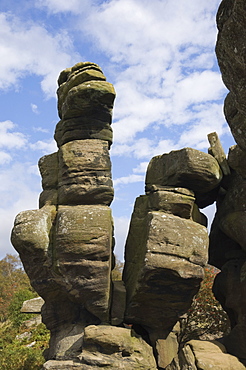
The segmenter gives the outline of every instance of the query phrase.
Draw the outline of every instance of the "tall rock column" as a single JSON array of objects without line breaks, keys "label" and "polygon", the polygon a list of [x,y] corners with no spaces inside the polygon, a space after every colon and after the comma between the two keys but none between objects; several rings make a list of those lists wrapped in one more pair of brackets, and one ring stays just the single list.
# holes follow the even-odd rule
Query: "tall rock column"
[{"label": "tall rock column", "polygon": [[213,224],[210,237],[210,263],[221,269],[221,273],[216,278],[213,289],[216,297],[221,303],[230,318],[232,329],[230,334],[223,340],[228,352],[238,357],[246,364],[246,246],[246,231],[245,227],[246,217],[246,174],[245,170],[246,156],[246,58],[245,50],[246,46],[246,2],[242,0],[222,0],[217,14],[218,36],[216,48],[216,52],[224,83],[229,91],[224,103],[224,110],[226,119],[237,144],[231,148],[228,157],[228,162],[231,169],[231,175],[227,176],[221,187],[217,201],[217,212]]},{"label": "tall rock column", "polygon": [[188,311],[193,297],[197,292],[204,275],[203,268],[207,262],[208,248],[208,235],[206,227],[206,218],[199,210],[197,203],[199,198],[205,206],[207,193],[217,188],[222,178],[222,174],[217,161],[210,155],[191,148],[186,148],[152,158],[147,169],[146,180],[146,194],[137,198],[131,220],[125,251],[125,265],[123,275],[127,293],[126,312],[125,317],[126,321],[147,332],[155,352],[159,368],[164,369],[172,362],[178,351],[177,337],[172,331],[174,326],[182,315]]},{"label": "tall rock column", "polygon": [[40,159],[39,166],[42,177],[43,191],[40,196],[40,209],[21,212],[16,218],[12,234],[12,242],[20,256],[33,287],[45,301],[42,311],[43,321],[51,332],[50,348],[47,355],[48,359],[70,358],[81,351],[84,327],[89,325],[109,322],[113,236],[113,226],[111,212],[109,206],[113,198],[113,191],[109,150],[112,140],[111,119],[115,92],[113,86],[107,82],[99,66],[93,63],[86,62],[78,64],[61,72],[58,81],[58,109],[60,120],[56,127],[55,136],[59,151]]}]

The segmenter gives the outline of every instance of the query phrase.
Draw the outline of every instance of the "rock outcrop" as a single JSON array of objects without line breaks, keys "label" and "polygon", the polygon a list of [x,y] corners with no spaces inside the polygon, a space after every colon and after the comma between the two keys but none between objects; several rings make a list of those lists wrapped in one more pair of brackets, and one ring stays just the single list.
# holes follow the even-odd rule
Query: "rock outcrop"
[{"label": "rock outcrop", "polygon": [[81,351],[84,328],[90,324],[110,323],[111,289],[111,272],[113,261],[113,223],[109,206],[113,198],[113,191],[111,175],[111,164],[108,150],[112,141],[111,118],[115,94],[113,86],[107,82],[99,66],[92,63],[79,63],[73,67],[61,72],[59,79],[58,98],[58,110],[61,120],[57,126],[55,136],[59,149],[56,153],[41,158],[39,164],[42,180],[43,191],[40,196],[40,210],[24,211],[17,216],[12,234],[12,242],[20,256],[33,287],[45,301],[42,310],[43,321],[51,332],[50,350],[46,355],[49,359],[70,358]]},{"label": "rock outcrop", "polygon": [[[87,369],[200,370],[240,370],[245,368],[246,360],[246,239],[244,226],[246,219],[246,126],[245,84],[246,76],[245,43],[246,5],[244,0],[223,0],[218,11],[217,20],[219,32],[216,50],[224,82],[230,91],[225,101],[225,114],[237,145],[231,148],[227,159],[216,133],[209,134],[210,149],[207,154],[191,148],[173,151],[152,158],[147,169],[145,193],[136,199],[125,248],[125,263],[122,281],[112,282],[111,271],[114,265],[114,248],[113,225],[110,206],[114,196],[109,151],[112,141],[111,119],[115,94],[113,86],[107,82],[100,67],[92,62],[80,63],[61,72],[58,81],[58,111],[60,119],[54,133],[59,151],[41,158],[39,162],[43,190],[39,199],[39,209],[23,212],[17,215],[12,233],[12,242],[19,254],[32,285],[42,298],[42,319],[51,333],[50,348],[45,352],[46,360],[43,370]],[[189,308],[203,278],[208,256],[209,263],[221,269],[215,280],[213,291],[230,317],[232,329],[229,335],[219,341],[202,341],[192,340],[181,347],[179,341],[180,328],[179,321]],[[199,210],[216,201],[217,209],[209,238],[207,231],[207,219]]]},{"label": "rock outcrop", "polygon": [[210,263],[221,269],[221,273],[217,275],[213,288],[216,298],[220,301],[230,320],[232,329],[230,333],[223,341],[229,353],[238,357],[246,365],[246,306],[244,301],[246,285],[245,280],[246,258],[246,234],[245,230],[246,210],[245,202],[246,198],[246,175],[245,171],[246,151],[246,107],[245,103],[246,89],[245,85],[246,77],[245,41],[246,35],[246,3],[242,0],[223,0],[217,14],[218,36],[216,48],[216,52],[224,83],[229,91],[224,103],[224,110],[227,121],[237,145],[231,147],[227,159],[232,173],[223,180],[217,200],[217,212],[212,227],[210,239]]}]

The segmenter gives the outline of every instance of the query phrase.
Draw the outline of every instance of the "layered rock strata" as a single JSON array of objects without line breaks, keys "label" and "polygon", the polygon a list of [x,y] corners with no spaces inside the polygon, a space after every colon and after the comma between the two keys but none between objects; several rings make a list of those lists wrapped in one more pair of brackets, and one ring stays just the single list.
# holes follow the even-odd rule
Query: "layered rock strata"
[{"label": "layered rock strata", "polygon": [[[127,294],[125,319],[136,326],[140,326],[147,331],[158,360],[158,365],[163,368],[170,364],[176,355],[178,346],[177,337],[171,333],[173,327],[190,306],[193,297],[197,292],[203,277],[203,267],[207,263],[208,247],[209,240],[206,225],[206,217],[200,212],[196,203],[196,194],[202,195],[218,187],[222,179],[222,174],[219,164],[211,155],[188,148],[155,157],[149,163],[146,176],[146,195],[140,196],[135,203],[125,250],[125,265],[123,275]],[[170,342],[173,349],[170,352]]]},{"label": "layered rock strata", "polygon": [[20,213],[16,218],[12,234],[12,242],[20,256],[33,287],[45,301],[42,311],[43,321],[51,332],[50,350],[46,355],[49,359],[70,358],[81,351],[84,327],[90,324],[109,323],[110,319],[109,315],[111,302],[111,278],[113,239],[113,226],[111,212],[109,206],[113,198],[113,191],[111,175],[111,164],[108,150],[112,142],[111,118],[115,94],[113,86],[107,82],[99,66],[93,63],[80,63],[61,72],[58,82],[58,111],[61,119],[56,128],[55,137],[59,150],[40,159],[39,166],[42,178],[43,191],[40,196],[40,209]]},{"label": "layered rock strata", "polygon": [[245,293],[246,285],[245,281],[246,261],[246,234],[245,230],[246,210],[245,202],[246,198],[246,175],[245,171],[246,151],[246,107],[245,103],[246,89],[245,85],[246,77],[245,41],[246,37],[246,4],[244,0],[223,0],[217,13],[218,37],[216,47],[216,52],[224,83],[229,91],[224,103],[225,116],[237,145],[229,149],[228,162],[232,173],[224,179],[217,198],[217,212],[213,224],[210,237],[210,263],[221,269],[221,273],[216,278],[213,289],[216,297],[221,303],[230,318],[232,329],[230,334],[223,340],[228,352],[238,357],[246,364],[246,316]]}]

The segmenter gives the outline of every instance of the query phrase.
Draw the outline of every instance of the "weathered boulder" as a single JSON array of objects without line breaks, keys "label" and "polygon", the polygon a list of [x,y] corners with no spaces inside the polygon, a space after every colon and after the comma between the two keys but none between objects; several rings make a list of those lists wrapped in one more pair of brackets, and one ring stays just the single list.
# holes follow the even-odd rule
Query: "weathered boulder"
[{"label": "weathered boulder", "polygon": [[21,312],[26,313],[35,313],[39,314],[41,313],[41,309],[44,303],[44,301],[41,297],[37,297],[29,300],[24,301],[21,308]]},{"label": "weathered boulder", "polygon": [[114,193],[112,184],[111,173],[111,163],[108,151],[108,145],[106,141],[92,139],[90,140],[74,140],[63,145],[59,150],[59,159],[58,198],[59,204],[68,205],[91,204],[104,204],[108,205],[112,202]]},{"label": "weathered boulder", "polygon": [[160,328],[166,330],[172,327],[178,319],[189,307],[192,297],[197,291],[203,276],[203,267],[207,259],[208,237],[206,228],[192,221],[159,211],[148,211],[148,197],[142,196],[136,199],[125,250],[125,265],[123,273],[123,279],[126,286],[127,298],[126,321],[139,324],[149,328]]},{"label": "weathered boulder", "polygon": [[[153,370],[157,369],[155,360],[152,349],[147,343],[132,330],[124,328],[110,326],[100,325],[98,326],[87,326],[85,330],[82,354],[80,357],[83,364],[87,365],[89,369],[95,369],[103,367],[111,369],[127,369],[131,370],[134,369]],[[88,368],[85,365],[84,369]]]},{"label": "weathered boulder", "polygon": [[244,370],[245,366],[235,357],[227,353],[226,354],[226,349],[220,342],[216,341],[211,341],[191,340],[179,351],[179,355],[174,359],[172,363],[165,368],[165,370],[229,370],[233,369],[238,370]]},{"label": "weathered boulder", "polygon": [[148,191],[151,185],[171,186],[188,188],[196,193],[206,193],[218,186],[222,178],[222,173],[219,165],[215,158],[209,154],[207,154],[191,148],[184,148],[184,149],[173,151],[169,153],[153,157],[149,164],[146,175],[146,190]]},{"label": "weathered boulder", "polygon": [[235,357],[230,355],[226,353],[227,351],[223,345],[216,341],[204,341],[192,340],[186,344],[190,347],[194,355],[195,360],[195,364],[197,369],[206,370],[225,370],[230,369],[241,370],[245,369],[244,365]]}]

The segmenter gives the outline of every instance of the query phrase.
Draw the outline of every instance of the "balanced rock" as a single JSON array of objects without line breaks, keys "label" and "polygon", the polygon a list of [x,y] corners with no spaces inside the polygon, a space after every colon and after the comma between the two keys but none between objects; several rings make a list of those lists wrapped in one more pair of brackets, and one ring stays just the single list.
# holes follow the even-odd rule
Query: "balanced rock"
[{"label": "balanced rock", "polygon": [[218,186],[222,178],[222,173],[219,165],[215,158],[210,155],[191,148],[185,148],[180,150],[170,152],[169,154],[165,154],[153,157],[148,166],[146,177],[146,190],[148,191],[151,185],[171,186],[188,188],[196,193],[206,193]]}]

